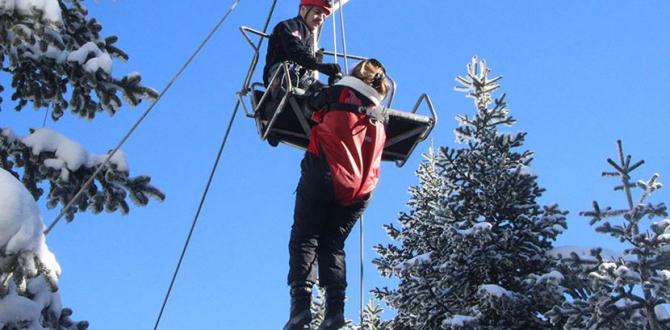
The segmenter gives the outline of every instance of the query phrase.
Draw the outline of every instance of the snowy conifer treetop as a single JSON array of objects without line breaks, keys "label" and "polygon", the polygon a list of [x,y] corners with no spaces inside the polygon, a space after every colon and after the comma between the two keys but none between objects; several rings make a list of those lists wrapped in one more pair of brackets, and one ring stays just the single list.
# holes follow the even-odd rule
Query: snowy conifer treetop
[{"label": "snowy conifer treetop", "polygon": [[374,290],[376,295],[399,312],[393,320],[396,329],[550,329],[554,326],[542,315],[564,299],[560,283],[563,275],[553,268],[553,262],[546,253],[552,248],[552,243],[566,227],[565,213],[555,204],[542,206],[536,202],[544,191],[530,167],[533,157],[532,150],[519,150],[525,141],[526,133],[504,133],[498,127],[513,125],[515,120],[509,113],[504,94],[497,98],[492,95],[500,86],[501,77],[491,77],[486,62],[473,57],[466,76],[456,78],[461,84],[458,89],[474,100],[475,110],[473,115],[458,115],[459,126],[455,130],[459,148],[441,147],[438,152],[429,152],[417,172],[419,185],[410,188],[409,212],[401,212],[398,220],[401,226],[386,225],[387,234],[398,244],[376,245],[380,258],[373,260],[382,275],[399,277],[397,289],[382,288]]},{"label": "snowy conifer treetop", "polygon": [[[612,168],[611,172],[603,172],[603,176],[616,178],[620,180],[613,190],[623,192],[624,207],[601,206],[599,202],[593,201],[592,210],[579,213],[589,218],[592,225],[598,224],[597,231],[612,236],[627,245],[622,253],[617,254],[598,248],[591,249],[561,248],[550,253],[558,258],[567,280],[562,283],[573,299],[566,300],[561,306],[555,306],[547,315],[554,323],[563,324],[563,328],[644,329],[658,330],[670,328],[665,307],[670,300],[670,264],[667,252],[670,220],[654,220],[668,215],[666,203],[651,204],[647,201],[651,194],[662,187],[657,173],[648,180],[640,180],[633,184],[631,173],[642,165],[644,161],[632,162],[632,156],[624,154],[621,141],[617,141],[619,157],[606,159]],[[640,189],[640,194],[636,197],[633,189]]]}]

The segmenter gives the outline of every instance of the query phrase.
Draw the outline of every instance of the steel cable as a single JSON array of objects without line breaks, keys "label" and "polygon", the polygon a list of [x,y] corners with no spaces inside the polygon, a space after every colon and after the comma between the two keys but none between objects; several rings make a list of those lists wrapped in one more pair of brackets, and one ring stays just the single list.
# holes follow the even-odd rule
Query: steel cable
[{"label": "steel cable", "polygon": [[60,221],[67,211],[76,201],[82,194],[86,188],[90,185],[97,175],[101,172],[102,168],[108,164],[110,160],[121,147],[134,132],[153,109],[159,101],[191,63],[203,47],[205,46],[212,36],[215,33],[236,7],[240,0],[235,0],[227,12],[219,21],[185,63],[177,72],[155,100],[135,123],[112,151],[108,155],[103,162],[98,166],[94,172],[74,196],[61,211],[44,232],[45,236],[49,234],[56,224]]},{"label": "steel cable", "polygon": [[[169,286],[154,327],[154,330],[157,330],[163,313],[168,301],[181,266],[192,237],[192,235],[196,226],[214,176],[222,155],[235,119],[240,106],[241,105],[240,100],[238,100],[231,115],[227,128],[219,148],[206,185],[202,195],[195,215],[177,264]],[[264,25],[263,32],[264,34],[266,32],[270,22],[271,17],[276,5],[276,0],[273,3],[269,14]],[[258,43],[256,49],[260,48],[264,39],[262,37]]]}]

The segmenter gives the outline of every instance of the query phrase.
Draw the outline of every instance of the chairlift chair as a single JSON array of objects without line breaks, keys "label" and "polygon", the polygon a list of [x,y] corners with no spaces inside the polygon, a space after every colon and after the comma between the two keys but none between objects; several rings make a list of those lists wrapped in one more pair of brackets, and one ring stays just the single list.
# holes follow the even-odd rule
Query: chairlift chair
[{"label": "chairlift chair", "polygon": [[[287,63],[282,63],[271,76],[270,86],[283,80],[283,87],[280,95],[273,98],[266,92],[264,84],[260,82],[250,83],[260,56],[260,47],[254,44],[249,34],[253,34],[261,38],[270,38],[266,33],[243,26],[239,28],[245,38],[254,50],[254,56],[241,91],[237,95],[247,117],[255,119],[256,124],[261,140],[267,140],[275,147],[279,142],[305,150],[309,142],[312,123],[310,119],[311,111],[303,106],[306,90],[298,87],[291,79]],[[392,109],[392,104],[397,87],[396,82],[389,76],[392,85],[390,97],[385,107],[388,114],[388,122],[386,126],[386,133],[387,137],[382,156],[382,160],[395,162],[398,167],[402,167],[410,156],[418,144],[427,138],[437,122],[437,115],[430,97],[424,93],[418,99],[412,111],[408,112]],[[417,114],[419,107],[425,103],[430,111],[430,116]],[[364,57],[347,55],[348,59],[365,60]],[[325,51],[324,55],[337,56],[343,56],[333,52]],[[247,106],[244,99],[248,95],[251,111]],[[269,100],[275,100],[271,105]]]}]

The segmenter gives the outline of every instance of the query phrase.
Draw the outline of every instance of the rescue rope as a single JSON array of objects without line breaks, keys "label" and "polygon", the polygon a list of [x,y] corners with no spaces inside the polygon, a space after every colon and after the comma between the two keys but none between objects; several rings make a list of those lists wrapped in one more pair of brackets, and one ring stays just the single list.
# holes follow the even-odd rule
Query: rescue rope
[{"label": "rescue rope", "polygon": [[[364,252],[364,217],[362,214],[360,218],[359,241],[360,249],[359,253],[360,261],[360,281],[359,285],[360,289],[359,295],[360,305],[360,325],[363,326],[364,316],[364,299],[365,291],[364,282],[365,284],[364,275],[365,266],[364,265],[365,261]],[[349,71],[348,62],[347,48],[345,28],[344,10],[342,0],[337,0],[339,4],[340,30],[341,34],[343,53],[344,70],[347,75]],[[336,38],[334,38],[334,47],[335,61],[337,64],[337,53]],[[333,34],[336,35],[336,31],[335,15],[333,15]]]},{"label": "rescue rope", "polygon": [[364,316],[364,257],[364,216],[361,214],[360,221],[360,279],[360,325],[363,326]]},{"label": "rescue rope", "polygon": [[191,63],[201,50],[208,42],[214,33],[215,33],[236,7],[240,0],[234,0],[234,2],[223,17],[219,21],[189,58],[177,72],[155,100],[135,123],[112,151],[108,155],[102,163],[97,168],[87,181],[82,186],[74,196],[61,211],[44,232],[45,236],[49,234],[56,224],[60,221],[67,211],[77,200],[92,182],[94,179],[109,162],[110,160],[139,126],[165,94]]},{"label": "rescue rope", "polygon": [[[336,18],[337,12],[338,11],[334,12],[332,16],[333,28],[333,48],[334,64],[338,64],[337,42],[337,25]],[[338,9],[342,10],[342,5],[340,1],[339,6],[341,7]],[[346,73],[349,70],[345,70]]]},{"label": "rescue rope", "polygon": [[344,11],[343,7],[342,0],[338,0],[339,4],[340,13],[340,26],[342,38],[343,55],[344,63],[344,69],[347,74],[349,72],[348,65],[347,50],[346,37],[345,30],[344,15]]}]

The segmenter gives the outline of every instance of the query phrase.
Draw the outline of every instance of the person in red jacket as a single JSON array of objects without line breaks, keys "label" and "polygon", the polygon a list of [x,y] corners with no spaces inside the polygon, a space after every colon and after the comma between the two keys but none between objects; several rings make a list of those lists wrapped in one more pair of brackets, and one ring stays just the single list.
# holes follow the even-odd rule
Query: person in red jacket
[{"label": "person in red jacket", "polygon": [[350,76],[346,76],[332,86],[323,89],[310,97],[309,102],[312,107],[319,110],[313,114],[314,125],[311,131],[310,141],[301,165],[301,177],[297,187],[293,222],[289,246],[289,266],[288,283],[291,288],[291,314],[284,330],[301,329],[311,322],[310,306],[313,286],[316,282],[318,273],[319,284],[326,290],[326,313],[319,330],[339,329],[344,323],[344,308],[345,290],[347,285],[344,244],[356,221],[362,214],[379,179],[379,171],[382,153],[386,137],[382,101],[390,89],[386,76],[386,71],[379,61],[371,59],[360,62],[352,71]]}]

